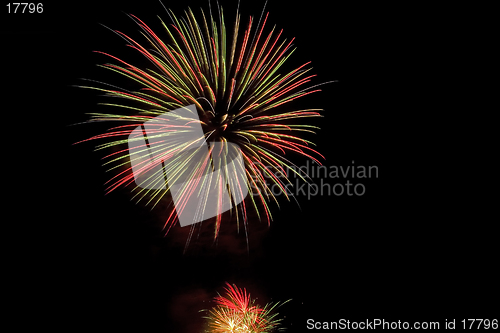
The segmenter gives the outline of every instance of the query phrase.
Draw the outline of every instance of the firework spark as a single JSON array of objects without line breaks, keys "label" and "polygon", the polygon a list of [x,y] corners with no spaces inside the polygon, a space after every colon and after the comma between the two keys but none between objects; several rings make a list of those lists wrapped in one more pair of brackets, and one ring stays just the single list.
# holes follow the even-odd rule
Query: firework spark
[{"label": "firework spark", "polygon": [[273,312],[276,308],[285,303],[267,304],[263,307],[259,307],[246,291],[246,289],[239,288],[235,285],[231,285],[227,282],[226,291],[227,297],[218,296],[214,299],[216,306],[210,310],[208,316],[204,318],[208,319],[208,328],[207,333],[238,332],[245,333],[257,333],[282,331],[285,329],[280,327],[281,319],[277,319],[278,313]]},{"label": "firework spark", "polygon": [[[306,132],[314,133],[317,127],[302,123],[305,118],[321,117],[319,109],[292,109],[289,102],[321,90],[315,85],[309,85],[313,76],[308,62],[290,71],[283,71],[283,65],[295,50],[292,45],[293,40],[282,39],[282,32],[274,27],[267,31],[269,13],[260,17],[257,24],[252,16],[245,26],[241,21],[238,9],[232,30],[226,27],[223,9],[218,7],[218,19],[202,10],[198,19],[190,8],[181,19],[168,10],[172,24],[166,24],[161,18],[162,32],[157,33],[135,15],[129,15],[139,26],[148,48],[120,31],[114,30],[128,45],[146,58],[149,67],[138,67],[105,52],[95,51],[110,58],[112,62],[99,66],[120,75],[127,82],[136,84],[138,88],[132,91],[92,80],[97,85],[80,87],[96,90],[115,98],[114,102],[100,103],[121,111],[114,113],[90,113],[90,122],[112,121],[119,123],[108,131],[82,141],[103,140],[95,149],[114,149],[106,158],[105,164],[116,173],[107,183],[106,194],[118,188],[132,186],[133,198],[155,207],[170,189],[146,185],[164,183],[166,174],[194,180],[214,165],[224,165],[219,161],[214,161],[218,155],[213,148],[235,143],[241,151],[244,171],[249,190],[248,198],[234,209],[238,226],[242,220],[246,230],[249,209],[253,209],[258,218],[269,223],[272,219],[269,202],[278,204],[276,188],[290,201],[286,188],[291,183],[287,176],[288,172],[296,174],[306,182],[305,176],[284,155],[288,153],[295,153],[320,163],[321,155],[312,148],[313,143],[299,136]],[[141,165],[134,175],[130,161],[138,158],[138,152],[125,147],[132,132],[147,121],[151,125],[148,132],[154,163]],[[206,142],[217,142],[219,145],[210,145],[210,156],[202,160],[195,158],[200,141],[170,142],[168,138],[175,133],[192,131],[194,127],[201,125]],[[180,203],[173,209],[163,225],[166,232],[176,223],[178,212],[195,193],[195,187],[187,185],[184,190]],[[223,206],[222,193],[227,190],[221,181],[223,175],[217,172],[204,187],[215,188],[218,205]],[[198,113],[184,119],[168,122],[169,111],[193,105]],[[215,239],[219,232],[222,214],[218,214],[215,223]],[[177,158],[180,151],[189,151],[193,154],[182,160]],[[201,198],[197,209],[203,210],[208,201]],[[137,172],[149,176],[137,184]],[[168,115],[160,122],[150,122],[160,115]],[[241,188],[242,184],[234,184],[233,189]],[[151,176],[152,168],[159,171]]]}]

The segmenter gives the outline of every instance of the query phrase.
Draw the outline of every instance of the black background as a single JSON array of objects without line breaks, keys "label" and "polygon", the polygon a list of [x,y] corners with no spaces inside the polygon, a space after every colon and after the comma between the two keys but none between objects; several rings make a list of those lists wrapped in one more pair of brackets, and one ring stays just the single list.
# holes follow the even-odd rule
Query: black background
[{"label": "black background", "polygon": [[[425,321],[470,318],[487,318],[497,310],[498,289],[491,222],[472,208],[462,206],[446,194],[448,163],[427,149],[438,112],[431,104],[421,108],[419,98],[409,97],[411,90],[426,95],[426,83],[416,83],[426,65],[423,37],[429,21],[420,14],[431,14],[435,9],[312,1],[298,5],[279,0],[268,2],[269,22],[284,30],[285,37],[296,37],[297,52],[289,60],[295,66],[311,60],[318,82],[337,80],[301,103],[325,109],[318,138],[318,150],[325,155],[325,165],[377,165],[380,177],[362,181],[366,188],[365,196],[298,197],[301,208],[283,200],[281,209],[273,208],[274,220],[270,227],[251,220],[248,253],[244,234],[226,228],[215,246],[205,234],[183,251],[187,233],[178,226],[165,238],[158,229],[162,214],[131,203],[125,191],[104,196],[105,168],[101,166],[101,153],[93,151],[93,144],[71,145],[104,129],[96,125],[69,125],[86,120],[85,112],[96,111],[99,95],[73,87],[86,78],[101,80],[107,75],[95,65],[109,60],[91,51],[97,50],[138,60],[121,39],[98,23],[138,37],[136,25],[124,13],[134,13],[156,31],[162,30],[156,15],[169,19],[158,1],[127,3],[107,1],[60,5],[45,3],[43,14],[9,14],[2,7],[2,59],[5,84],[3,116],[9,143],[6,152],[8,206],[15,212],[7,218],[5,238],[13,241],[7,253],[13,278],[9,289],[15,295],[12,307],[23,316],[18,325],[59,328],[67,331],[132,329],[143,332],[200,332],[203,326],[199,310],[211,307],[209,301],[229,281],[247,289],[262,302],[293,299],[279,310],[289,332],[305,332],[308,317],[318,321],[361,320],[377,318]],[[241,3],[243,23],[249,15],[260,16],[264,1]],[[207,2],[163,2],[178,14],[187,7],[208,9]],[[235,4],[224,1],[226,22],[232,22]]]}]

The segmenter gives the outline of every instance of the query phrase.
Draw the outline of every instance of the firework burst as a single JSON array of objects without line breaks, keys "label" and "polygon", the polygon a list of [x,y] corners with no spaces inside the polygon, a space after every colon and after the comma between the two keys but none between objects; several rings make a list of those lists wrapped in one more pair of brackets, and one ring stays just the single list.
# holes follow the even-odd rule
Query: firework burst
[{"label": "firework burst", "polygon": [[[284,155],[288,153],[295,153],[320,163],[321,155],[312,148],[313,143],[299,136],[302,132],[314,133],[317,127],[302,123],[305,118],[321,117],[319,109],[291,109],[291,101],[321,90],[309,84],[315,75],[310,74],[309,61],[290,71],[283,71],[283,65],[294,51],[292,40],[282,39],[282,30],[268,29],[268,15],[263,12],[258,22],[251,16],[245,25],[241,22],[238,8],[232,29],[226,29],[223,7],[218,7],[218,18],[202,11],[198,19],[190,8],[181,19],[171,11],[167,11],[173,24],[167,24],[160,18],[162,31],[157,33],[135,15],[129,15],[138,25],[147,44],[141,44],[120,31],[114,30],[132,48],[144,56],[150,67],[137,67],[108,53],[94,51],[110,58],[112,62],[99,66],[119,75],[123,79],[138,86],[132,91],[109,84],[88,80],[98,84],[80,87],[97,90],[115,98],[113,102],[100,103],[121,111],[112,113],[90,113],[91,118],[88,122],[117,122],[106,132],[82,141],[103,140],[95,149],[112,149],[104,164],[116,173],[107,183],[106,194],[120,187],[132,186],[133,198],[155,207],[170,189],[156,185],[165,183],[165,174],[184,179],[195,179],[215,165],[223,165],[216,161],[217,149],[226,150],[229,144],[236,144],[242,156],[244,177],[250,194],[236,209],[230,205],[238,222],[243,221],[246,229],[249,208],[255,211],[257,218],[270,223],[272,219],[269,203],[274,201],[278,204],[276,188],[290,201],[286,188],[291,183],[287,176],[290,171],[305,180],[304,176]],[[202,211],[209,205],[208,199],[215,200],[219,213],[224,211],[222,176],[221,172],[215,174],[205,186],[211,188],[211,195],[204,197],[191,186],[185,187],[176,208],[172,208],[163,226],[166,233],[177,220],[177,216],[189,199],[195,195],[199,203],[197,210]],[[134,172],[131,161],[139,161],[138,152],[126,147],[134,130],[146,123],[150,125],[147,135],[154,155],[150,163],[137,162],[138,168]],[[209,146],[210,152],[205,159],[194,158],[201,142],[197,140],[173,143],[167,140],[173,134],[192,131],[201,125],[205,142],[218,142]],[[169,111],[194,105],[196,111],[177,119],[168,119]],[[218,236],[222,214],[216,214],[215,237]],[[193,152],[182,160],[178,158],[178,152]],[[141,173],[146,176],[139,182],[137,177]],[[236,184],[232,189],[240,189],[243,184]],[[156,121],[160,115],[167,115]]]},{"label": "firework burst", "polygon": [[276,308],[285,303],[267,304],[263,307],[259,307],[246,291],[246,289],[239,288],[235,285],[226,284],[226,297],[219,295],[214,300],[217,306],[210,310],[208,316],[204,318],[208,319],[208,330],[205,332],[216,333],[228,332],[255,333],[284,331],[284,328],[280,327],[281,319],[277,319],[278,313],[273,313]]}]

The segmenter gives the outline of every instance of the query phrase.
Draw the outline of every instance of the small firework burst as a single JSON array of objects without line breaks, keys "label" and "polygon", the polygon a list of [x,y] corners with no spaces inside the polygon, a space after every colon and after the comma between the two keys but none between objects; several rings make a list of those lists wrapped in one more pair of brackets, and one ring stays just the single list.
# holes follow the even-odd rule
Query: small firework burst
[{"label": "small firework burst", "polygon": [[[166,24],[160,19],[164,31],[156,33],[145,23],[134,15],[129,15],[140,27],[149,47],[143,45],[120,31],[114,31],[132,48],[144,56],[150,67],[138,67],[107,53],[95,51],[110,58],[113,62],[99,66],[117,74],[126,82],[138,85],[136,90],[123,89],[110,84],[100,83],[96,86],[79,86],[103,92],[115,100],[104,104],[121,112],[91,113],[89,122],[114,122],[119,123],[108,131],[85,140],[104,140],[95,149],[112,149],[104,164],[116,174],[107,182],[106,194],[119,188],[131,186],[134,198],[155,207],[169,191],[169,188],[141,186],[131,164],[137,154],[126,146],[131,134],[146,122],[177,109],[195,105],[195,114],[184,118],[182,123],[157,122],[148,133],[158,143],[154,150],[153,163],[138,171],[148,174],[148,184],[165,182],[165,175],[182,175],[195,180],[199,169],[217,163],[213,161],[193,161],[198,164],[187,169],[195,171],[186,175],[186,163],[176,158],[176,153],[199,147],[199,141],[177,142],[175,146],[164,142],[173,133],[190,130],[201,125],[205,141],[217,142],[222,149],[233,143],[241,151],[245,181],[249,190],[247,198],[234,210],[237,222],[243,221],[246,230],[248,209],[252,209],[258,219],[270,222],[272,218],[269,206],[270,201],[278,203],[276,189],[289,200],[287,186],[292,184],[286,175],[293,172],[305,181],[304,176],[284,155],[292,152],[320,163],[321,155],[311,147],[313,143],[300,136],[306,132],[314,133],[317,127],[304,123],[305,119],[320,117],[319,109],[293,109],[291,101],[321,90],[309,84],[314,75],[310,74],[309,61],[290,71],[283,70],[283,65],[294,51],[292,40],[282,39],[282,32],[274,27],[267,32],[268,13],[256,22],[252,16],[244,27],[237,9],[233,30],[226,28],[223,8],[218,6],[218,20],[202,11],[198,19],[190,8],[185,13],[185,17],[178,18],[172,11],[168,11],[172,24]],[[179,204],[172,208],[164,225],[166,232],[178,221],[177,211],[195,192],[187,186]],[[215,237],[217,237],[221,221],[221,214],[216,214]],[[216,198],[223,198],[224,186],[216,186]],[[207,200],[199,200],[198,210],[205,209]],[[222,207],[223,199],[216,200]],[[152,168],[159,171],[151,175]]]},{"label": "small firework burst", "polygon": [[245,333],[252,333],[275,332],[282,331],[285,329],[281,326],[281,319],[277,319],[278,313],[274,312],[276,308],[285,303],[267,304],[263,307],[256,305],[254,299],[252,299],[245,289],[238,288],[236,285],[231,285],[227,282],[226,291],[227,297],[219,296],[214,298],[216,305],[205,318],[208,320],[208,328],[207,333],[238,332]]}]

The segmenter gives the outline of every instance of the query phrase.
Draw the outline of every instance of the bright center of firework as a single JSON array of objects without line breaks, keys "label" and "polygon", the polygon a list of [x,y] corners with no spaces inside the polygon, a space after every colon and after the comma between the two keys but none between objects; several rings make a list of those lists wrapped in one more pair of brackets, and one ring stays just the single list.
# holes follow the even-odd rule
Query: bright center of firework
[{"label": "bright center of firework", "polygon": [[217,115],[210,120],[207,124],[205,132],[207,136],[210,135],[210,140],[220,141],[221,137],[226,137],[226,140],[230,132],[227,128],[232,125],[233,120],[233,116],[226,114],[220,114],[222,115]]}]

